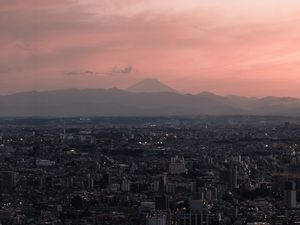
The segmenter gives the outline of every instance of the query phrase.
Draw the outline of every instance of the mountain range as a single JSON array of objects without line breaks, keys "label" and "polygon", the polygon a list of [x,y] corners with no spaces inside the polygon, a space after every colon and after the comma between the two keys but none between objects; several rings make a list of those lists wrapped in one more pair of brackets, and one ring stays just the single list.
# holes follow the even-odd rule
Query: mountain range
[{"label": "mountain range", "polygon": [[221,96],[208,92],[204,92],[197,94],[184,94],[180,93],[157,80],[151,79],[147,79],[125,90],[115,88],[111,89],[73,89],[49,91],[35,91],[18,93],[4,96],[0,96],[0,117],[21,117],[48,116],[53,117],[102,116],[160,116],[183,115],[271,115],[294,116],[300,115],[300,99],[288,97],[276,97],[254,98],[230,95],[231,96]]}]

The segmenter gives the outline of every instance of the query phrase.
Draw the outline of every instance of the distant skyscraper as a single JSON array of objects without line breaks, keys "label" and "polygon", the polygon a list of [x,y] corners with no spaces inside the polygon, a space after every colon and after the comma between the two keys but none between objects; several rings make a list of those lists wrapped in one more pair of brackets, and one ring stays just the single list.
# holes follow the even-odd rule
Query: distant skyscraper
[{"label": "distant skyscraper", "polygon": [[159,177],[159,192],[164,193],[166,188],[167,180],[167,174],[163,174],[163,175]]},{"label": "distant skyscraper", "polygon": [[61,137],[62,144],[63,143],[65,143],[67,138],[66,127],[66,123],[64,120],[63,125],[63,133]]},{"label": "distant skyscraper", "polygon": [[168,210],[169,208],[169,197],[165,195],[160,195],[162,196],[157,196],[155,199],[155,204],[156,210]]},{"label": "distant skyscraper", "polygon": [[131,188],[131,184],[130,180],[129,180],[125,178],[123,180],[122,178],[121,186],[121,190],[124,192],[130,192]]},{"label": "distant skyscraper", "polygon": [[12,171],[3,171],[1,172],[0,173],[0,180],[1,190],[5,191],[9,191],[13,188],[15,187],[17,179],[16,181],[16,173]]},{"label": "distant skyscraper", "polygon": [[101,187],[104,188],[108,187],[111,183],[111,178],[109,173],[104,173],[106,174],[103,174],[101,182]]},{"label": "distant skyscraper", "polygon": [[238,178],[237,167],[232,165],[230,168],[226,169],[220,171],[220,178],[221,182],[225,184],[230,190],[238,188]]},{"label": "distant skyscraper", "polygon": [[238,188],[238,176],[237,167],[236,165],[232,165],[231,167],[231,171],[230,176],[231,176],[230,178],[231,180],[230,179],[231,185],[231,189],[235,189]]},{"label": "distant skyscraper", "polygon": [[284,202],[286,206],[287,207],[292,209],[297,207],[296,192],[295,182],[293,181],[288,181],[285,183],[284,198]]},{"label": "distant skyscraper", "polygon": [[186,170],[184,157],[178,158],[180,157],[176,156],[171,158],[171,162],[169,166],[169,173],[172,174],[181,174],[186,172],[188,170]]}]

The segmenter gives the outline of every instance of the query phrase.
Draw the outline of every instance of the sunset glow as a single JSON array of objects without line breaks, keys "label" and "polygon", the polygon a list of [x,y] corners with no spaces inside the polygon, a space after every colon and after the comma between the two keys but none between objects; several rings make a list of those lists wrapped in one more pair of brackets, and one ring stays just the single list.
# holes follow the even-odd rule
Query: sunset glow
[{"label": "sunset glow", "polygon": [[156,78],[184,93],[195,93],[209,91],[219,94],[230,94],[252,96],[291,96],[300,97],[300,0],[254,0],[250,1],[220,0],[162,0],[53,0],[49,1],[33,0],[0,0],[0,43],[1,47],[0,60],[0,95],[14,93],[19,91],[63,89],[68,88],[109,88],[114,87],[125,88],[144,78]]}]

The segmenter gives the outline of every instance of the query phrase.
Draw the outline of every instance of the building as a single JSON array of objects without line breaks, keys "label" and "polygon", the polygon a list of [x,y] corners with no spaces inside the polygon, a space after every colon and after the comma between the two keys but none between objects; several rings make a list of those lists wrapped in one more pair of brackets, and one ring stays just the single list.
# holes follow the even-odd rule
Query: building
[{"label": "building", "polygon": [[285,183],[284,198],[284,202],[287,208],[288,208],[292,209],[297,207],[296,192],[295,186],[295,182],[293,181],[288,181]]},{"label": "building", "polygon": [[131,184],[130,180],[126,179],[123,179],[121,185],[121,190],[124,192],[130,192],[131,188]]},{"label": "building", "polygon": [[179,225],[207,225],[211,224],[211,216],[208,210],[204,208],[203,202],[200,200],[191,200],[190,203],[190,211],[188,212],[184,212],[180,214],[179,215],[177,220],[178,224]]},{"label": "building", "polygon": [[141,203],[138,210],[139,210],[140,213],[149,213],[155,211],[155,202],[152,202],[149,201],[145,202],[141,202]]},{"label": "building", "polygon": [[185,162],[184,157],[180,157],[176,156],[171,158],[171,163],[169,165],[169,173],[172,174],[179,174],[186,173],[187,171],[185,164]]},{"label": "building", "polygon": [[208,213],[202,212],[197,213],[193,212],[189,212],[191,213],[184,213],[180,214],[177,221],[178,223],[178,225],[209,225],[210,223],[210,216]]},{"label": "building", "polygon": [[15,172],[11,171],[3,171],[1,172],[0,173],[0,184],[1,190],[8,191],[9,191],[15,187],[17,180],[17,174]]},{"label": "building", "polygon": [[147,215],[146,220],[146,225],[166,225],[167,223],[167,219],[166,215],[160,214],[155,214],[153,215]]},{"label": "building", "polygon": [[163,196],[156,196],[155,199],[155,204],[156,210],[168,210],[169,208],[169,197],[165,195],[161,195]]}]

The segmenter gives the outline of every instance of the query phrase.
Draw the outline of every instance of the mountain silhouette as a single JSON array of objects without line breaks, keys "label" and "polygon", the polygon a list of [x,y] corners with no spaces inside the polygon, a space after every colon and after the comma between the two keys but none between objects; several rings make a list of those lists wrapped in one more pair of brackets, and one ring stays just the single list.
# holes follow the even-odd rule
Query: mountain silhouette
[{"label": "mountain silhouette", "polygon": [[[115,88],[111,89],[85,89],[81,90],[75,89],[48,91],[37,91],[17,93],[12,95],[0,96],[0,102],[1,108],[0,113],[0,117],[32,117],[36,116],[43,117],[48,117],[107,116],[170,116],[175,115],[179,116],[186,115],[267,115],[296,116],[300,115],[300,99],[285,97],[276,97],[254,98],[239,96],[222,96],[208,92],[204,92],[197,94],[183,94],[173,91],[163,85],[158,85],[165,88],[134,89],[135,91],[123,90]],[[157,81],[150,81],[150,83],[157,83]],[[150,84],[148,79],[145,84]],[[137,85],[138,88],[144,85]]]},{"label": "mountain silhouette", "polygon": [[167,92],[176,93],[177,91],[168,86],[156,79],[145,79],[141,81],[128,88],[127,90],[131,92],[148,93],[163,92]]}]

